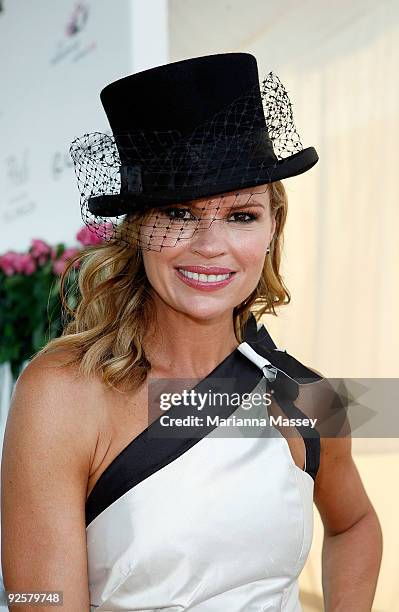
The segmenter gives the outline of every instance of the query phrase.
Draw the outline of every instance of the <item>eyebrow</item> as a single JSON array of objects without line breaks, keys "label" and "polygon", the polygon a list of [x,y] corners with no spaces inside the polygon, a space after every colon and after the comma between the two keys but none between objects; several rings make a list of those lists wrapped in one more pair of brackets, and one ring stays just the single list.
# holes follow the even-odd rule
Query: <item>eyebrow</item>
[{"label": "eyebrow", "polygon": [[[226,208],[233,209],[252,208],[261,208],[264,210],[265,208],[263,204],[257,201],[252,201],[241,204],[234,204]],[[200,205],[192,204],[185,204],[181,203],[180,205],[182,206],[186,206],[189,208],[200,210],[203,210],[204,207]]]},{"label": "eyebrow", "polygon": [[261,203],[255,200],[253,201],[243,205],[244,206],[251,206],[264,208],[264,204]]}]

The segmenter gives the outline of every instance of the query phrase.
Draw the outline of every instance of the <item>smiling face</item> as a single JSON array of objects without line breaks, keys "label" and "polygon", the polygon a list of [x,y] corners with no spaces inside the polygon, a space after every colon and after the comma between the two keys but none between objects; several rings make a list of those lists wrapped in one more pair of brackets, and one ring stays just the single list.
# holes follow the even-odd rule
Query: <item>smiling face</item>
[{"label": "smiling face", "polygon": [[[271,213],[269,190],[267,185],[254,189],[248,188],[220,195],[166,207],[154,214],[145,227],[163,227],[163,236],[172,231],[183,238],[174,242],[175,246],[165,246],[159,251],[143,248],[143,263],[149,281],[153,289],[155,303],[159,299],[173,309],[198,319],[212,319],[230,313],[250,295],[258,284],[263,268],[267,249],[274,234],[276,223]],[[144,244],[149,235],[142,226],[140,240]],[[151,235],[156,235],[154,228]]]}]

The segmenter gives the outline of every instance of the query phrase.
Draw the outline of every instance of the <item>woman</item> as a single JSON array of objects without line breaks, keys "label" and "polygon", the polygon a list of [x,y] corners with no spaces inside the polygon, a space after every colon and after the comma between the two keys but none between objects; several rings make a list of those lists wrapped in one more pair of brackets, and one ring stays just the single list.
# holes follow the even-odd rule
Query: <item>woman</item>
[{"label": "woman", "polygon": [[[63,590],[64,610],[188,610],[205,612],[300,611],[298,578],[311,548],[314,500],[324,522],[323,577],[325,610],[371,611],[381,556],[381,530],[351,457],[350,436],[320,437],[325,416],[331,416],[331,390],[323,377],[275,346],[259,316],[291,301],[279,271],[287,198],[281,179],[308,171],[319,159],[313,147],[303,150],[294,126],[288,97],[277,77],[270,73],[260,86],[255,57],[235,52],[185,60],[132,75],[107,86],[100,95],[114,135],[90,134],[74,141],[71,150],[81,191],[83,219],[106,241],[83,254],[79,282],[82,298],[61,338],[51,341],[30,363],[18,380],[5,434],[2,483],[3,573],[7,590]],[[334,434],[345,432],[346,423],[340,420]]]}]

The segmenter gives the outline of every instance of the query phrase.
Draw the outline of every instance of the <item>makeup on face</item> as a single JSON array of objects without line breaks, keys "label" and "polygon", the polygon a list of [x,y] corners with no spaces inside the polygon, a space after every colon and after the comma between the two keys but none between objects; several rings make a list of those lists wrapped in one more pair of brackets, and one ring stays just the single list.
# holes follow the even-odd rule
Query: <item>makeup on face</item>
[{"label": "makeup on face", "polygon": [[227,268],[218,267],[194,266],[184,266],[176,268],[176,275],[187,285],[203,291],[212,291],[226,286],[231,283],[236,272]]}]

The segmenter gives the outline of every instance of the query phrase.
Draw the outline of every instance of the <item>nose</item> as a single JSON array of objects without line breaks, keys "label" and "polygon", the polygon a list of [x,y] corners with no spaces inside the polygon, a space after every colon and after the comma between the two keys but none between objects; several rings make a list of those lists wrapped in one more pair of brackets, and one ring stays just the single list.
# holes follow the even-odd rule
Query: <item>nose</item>
[{"label": "nose", "polygon": [[228,249],[226,227],[222,220],[213,220],[207,228],[197,228],[190,242],[190,249],[194,252],[200,253],[207,257],[214,257],[225,253]]}]

